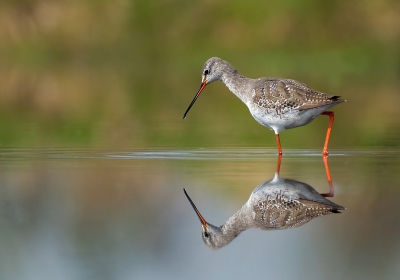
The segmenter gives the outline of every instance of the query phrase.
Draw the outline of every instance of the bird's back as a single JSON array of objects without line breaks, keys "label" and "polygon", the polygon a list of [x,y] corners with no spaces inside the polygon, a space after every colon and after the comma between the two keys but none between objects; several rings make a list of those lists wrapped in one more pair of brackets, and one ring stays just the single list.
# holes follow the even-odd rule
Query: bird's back
[{"label": "bird's back", "polygon": [[344,210],[344,207],[334,203],[324,197],[308,184],[294,180],[282,178],[277,175],[274,178],[261,184],[253,191],[247,204],[251,210],[252,214],[252,221],[256,227],[267,230],[274,229],[285,229],[299,226],[306,223],[316,217],[326,215],[332,213],[339,213],[340,210]]},{"label": "bird's back", "polygon": [[253,216],[252,218],[254,223],[258,228],[266,230],[291,228],[300,226],[317,217],[327,215],[333,213],[337,213],[344,208],[340,206],[340,208],[312,201],[302,199],[292,198],[281,193],[277,193],[276,196],[271,196],[266,199],[258,201],[258,203],[254,204],[252,208]]},{"label": "bird's back", "polygon": [[320,92],[314,90],[305,84],[291,79],[275,78],[267,77],[269,78],[261,78],[256,80],[254,86],[252,96],[253,104],[262,108],[269,110],[273,110],[281,114],[294,109],[299,111],[330,105],[334,106],[345,101],[346,100],[339,99],[339,96],[330,95]]}]

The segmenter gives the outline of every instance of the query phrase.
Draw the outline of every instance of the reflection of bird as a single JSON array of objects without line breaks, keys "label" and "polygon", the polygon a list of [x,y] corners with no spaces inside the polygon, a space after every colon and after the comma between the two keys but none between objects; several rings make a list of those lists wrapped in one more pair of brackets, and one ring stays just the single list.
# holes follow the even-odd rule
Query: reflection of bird
[{"label": "reflection of bird", "polygon": [[241,75],[238,71],[227,62],[217,57],[214,57],[207,60],[202,69],[202,83],[194,98],[184,114],[184,119],[206,85],[217,80],[221,81],[240,99],[247,105],[252,115],[260,124],[269,128],[275,131],[279,154],[282,154],[282,150],[279,135],[280,131],[305,125],[309,123],[321,114],[329,115],[330,121],[323,151],[324,156],[328,156],[328,146],[330,134],[334,119],[334,112],[324,111],[346,100],[339,99],[339,96],[328,95],[314,90],[304,84],[294,80],[279,78],[265,78],[251,79]]},{"label": "reflection of bird", "polygon": [[184,189],[186,195],[198,216],[202,224],[202,237],[206,245],[213,249],[218,249],[228,244],[243,231],[249,228],[256,228],[264,230],[269,230],[284,229],[301,226],[316,217],[326,215],[332,213],[340,213],[339,210],[344,210],[345,208],[330,201],[321,195],[313,188],[309,185],[298,181],[280,178],[277,172],[274,178],[259,185],[252,193],[249,199],[241,209],[228,219],[226,223],[219,227],[207,223],[197,208]]}]

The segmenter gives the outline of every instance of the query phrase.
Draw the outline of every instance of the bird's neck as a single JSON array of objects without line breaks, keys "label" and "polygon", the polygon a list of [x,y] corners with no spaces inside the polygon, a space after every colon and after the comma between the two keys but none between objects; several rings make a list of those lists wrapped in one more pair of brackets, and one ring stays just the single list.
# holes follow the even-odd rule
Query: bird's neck
[{"label": "bird's neck", "polygon": [[251,91],[252,79],[250,79],[240,74],[236,69],[229,65],[230,66],[227,71],[224,72],[221,78],[221,80],[228,88],[233,93],[246,104],[248,103],[249,99],[251,97],[250,93]]},{"label": "bird's neck", "polygon": [[219,244],[221,247],[226,245],[228,244],[234,239],[242,232],[250,227],[251,227],[248,215],[245,214],[245,210],[246,205],[245,205],[236,213],[228,219],[226,223],[222,226],[220,228],[220,233],[221,235],[219,240]]}]

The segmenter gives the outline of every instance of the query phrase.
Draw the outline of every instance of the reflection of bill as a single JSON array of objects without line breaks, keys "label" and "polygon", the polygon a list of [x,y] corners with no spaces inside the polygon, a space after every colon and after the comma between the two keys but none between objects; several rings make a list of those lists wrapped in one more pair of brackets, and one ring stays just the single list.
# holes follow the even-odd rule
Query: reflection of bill
[{"label": "reflection of bill", "polygon": [[[241,209],[228,219],[224,225],[217,227],[206,222],[184,188],[186,195],[198,216],[202,225],[202,237],[206,245],[213,249],[218,249],[228,244],[243,231],[250,228],[256,228],[264,230],[269,230],[286,229],[300,226],[319,216],[324,216],[333,213],[338,213],[345,208],[332,202],[319,193],[310,185],[295,180],[280,178],[278,171],[271,180],[261,183],[252,193],[249,199]],[[330,192],[333,193],[332,184]],[[278,161],[278,166],[280,165],[280,161]]]}]

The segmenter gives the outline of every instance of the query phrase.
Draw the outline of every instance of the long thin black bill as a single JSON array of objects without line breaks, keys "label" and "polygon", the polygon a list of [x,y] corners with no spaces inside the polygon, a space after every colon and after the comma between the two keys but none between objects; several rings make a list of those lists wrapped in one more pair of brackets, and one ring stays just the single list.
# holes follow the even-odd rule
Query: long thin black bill
[{"label": "long thin black bill", "polygon": [[183,119],[185,119],[187,114],[195,102],[202,91],[206,85],[206,82],[203,82],[200,86],[197,92],[189,106],[184,114]]},{"label": "long thin black bill", "polygon": [[199,211],[187,193],[185,188],[183,189],[185,194],[192,206],[199,218],[201,223],[205,226],[207,223],[206,221],[200,213]]}]

